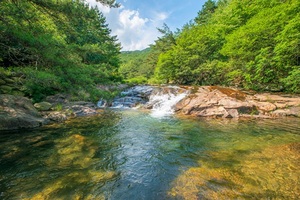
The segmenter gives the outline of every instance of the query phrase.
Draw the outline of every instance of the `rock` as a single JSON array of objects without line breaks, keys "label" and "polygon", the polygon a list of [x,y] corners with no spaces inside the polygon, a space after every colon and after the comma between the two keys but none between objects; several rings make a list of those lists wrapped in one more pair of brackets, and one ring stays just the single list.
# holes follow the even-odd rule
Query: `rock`
[{"label": "rock", "polygon": [[75,115],[76,116],[81,116],[92,115],[97,114],[97,111],[95,109],[85,106],[77,105],[75,105],[71,107],[71,109]]},{"label": "rock", "polygon": [[274,117],[284,117],[289,116],[300,117],[300,107],[291,107],[293,108],[279,109],[274,111],[270,114]]},{"label": "rock", "polygon": [[290,96],[265,93],[259,94],[248,94],[234,89],[215,86],[204,86],[196,88],[191,88],[192,94],[189,95],[176,104],[175,109],[176,113],[182,113],[186,115],[191,115],[204,117],[208,116],[213,117],[234,118],[243,117],[266,118],[284,116],[291,116],[300,117],[300,98],[294,95]]},{"label": "rock", "polygon": [[273,104],[269,102],[258,102],[255,104],[258,110],[260,110],[268,112],[275,110],[277,107]]},{"label": "rock", "polygon": [[14,89],[11,87],[6,85],[2,85],[1,87],[0,85],[0,91],[2,91],[2,93],[9,93]]},{"label": "rock", "polygon": [[239,113],[238,113],[237,109],[227,109],[226,112],[227,110],[227,115],[222,116],[225,118],[238,118],[239,117]]},{"label": "rock", "polygon": [[67,115],[65,113],[57,111],[53,111],[55,112],[50,112],[45,114],[44,117],[44,118],[54,122],[62,122],[66,120],[67,120]]},{"label": "rock", "polygon": [[38,102],[40,103],[35,103],[34,106],[37,110],[42,111],[47,111],[51,109],[52,105],[51,103],[47,102]]},{"label": "rock", "polygon": [[13,90],[10,94],[16,96],[25,96],[25,94],[21,91],[17,90]]},{"label": "rock", "polygon": [[[112,101],[111,106],[114,107],[134,107],[140,104],[143,105],[148,101],[151,94],[155,87],[144,85],[146,86],[136,86],[129,88],[121,93],[119,97],[117,97]],[[151,107],[150,105],[149,108]]]},{"label": "rock", "polygon": [[254,106],[252,104],[247,102],[243,102],[239,100],[233,98],[225,97],[226,98],[222,98],[218,100],[216,100],[214,101],[218,101],[218,105],[220,105],[224,107],[225,108],[231,109],[243,107],[250,107]]},{"label": "rock", "polygon": [[287,104],[286,103],[276,102],[275,105],[277,109],[282,109],[287,107]]},{"label": "rock", "polygon": [[224,107],[220,106],[219,107],[215,106],[213,107],[211,107],[203,110],[199,112],[198,111],[196,115],[200,117],[220,117],[227,116],[228,114]]},{"label": "rock", "polygon": [[57,94],[55,95],[54,95],[46,97],[46,99],[45,100],[50,103],[54,104],[58,104],[67,103],[69,102],[68,97],[67,95],[61,94]]},{"label": "rock", "polygon": [[27,128],[33,128],[38,127],[46,123],[47,121],[41,117],[41,116],[32,104],[32,102],[27,98],[23,97],[4,94],[0,94],[0,130],[9,130]]}]

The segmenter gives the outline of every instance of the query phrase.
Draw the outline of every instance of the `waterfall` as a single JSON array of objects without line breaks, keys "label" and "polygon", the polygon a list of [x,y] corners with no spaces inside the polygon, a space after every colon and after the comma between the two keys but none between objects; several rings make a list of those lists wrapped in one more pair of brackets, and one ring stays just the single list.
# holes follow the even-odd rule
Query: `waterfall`
[{"label": "waterfall", "polygon": [[[175,86],[165,86],[161,87],[153,86],[136,86],[121,92],[120,96],[114,99],[110,106],[112,108],[125,109],[142,107],[147,109],[151,109],[151,116],[160,118],[165,116],[172,115],[174,111],[173,107],[188,94],[188,90]],[[101,99],[98,103],[98,107],[106,107],[106,102]]]},{"label": "waterfall", "polygon": [[155,89],[150,96],[148,104],[152,105],[152,109],[151,116],[159,118],[166,116],[168,116],[174,114],[174,106],[188,94],[188,91],[176,86],[170,86],[166,87],[158,88],[155,92]]}]

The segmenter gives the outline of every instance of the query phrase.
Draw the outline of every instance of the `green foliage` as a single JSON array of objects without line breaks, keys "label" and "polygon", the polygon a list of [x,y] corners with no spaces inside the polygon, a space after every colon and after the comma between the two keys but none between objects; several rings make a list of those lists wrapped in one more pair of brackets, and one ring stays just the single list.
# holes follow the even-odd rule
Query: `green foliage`
[{"label": "green foliage", "polygon": [[[99,84],[121,81],[118,71],[120,62],[119,57],[120,45],[117,41],[115,36],[111,36],[110,31],[103,15],[97,8],[92,8],[82,0],[60,0],[56,1],[50,0],[41,1],[37,0],[30,0],[26,1],[16,0],[9,0],[5,1],[0,1],[0,14],[1,18],[0,23],[0,68],[5,68],[5,72],[10,66],[14,72],[22,72],[27,75],[24,84],[26,95],[31,97],[36,101],[42,100],[45,96],[61,92],[67,92],[75,95],[79,95],[81,99],[88,100],[95,100],[101,92],[97,92],[96,85]],[[118,6],[114,0],[99,0],[99,2],[112,7]]]},{"label": "green foliage", "polygon": [[300,2],[296,0],[247,0],[243,1],[235,0],[228,1],[222,0],[216,2],[208,0],[200,11],[195,19],[195,23],[191,23],[183,27],[183,29],[174,34],[166,28],[162,32],[164,36],[158,39],[153,47],[159,50],[157,66],[155,70],[154,79],[161,83],[193,84],[202,85],[225,85],[257,90],[284,90],[288,92],[299,92],[300,44]]},{"label": "green foliage", "polygon": [[289,91],[296,93],[300,93],[300,68],[299,66],[294,69],[294,70],[289,73],[289,77],[288,75],[287,77],[282,79],[281,81],[285,84],[286,88],[289,88]]},{"label": "green foliage", "polygon": [[53,74],[49,71],[40,71],[33,69],[29,67],[25,67],[27,68],[22,68],[21,72],[25,73],[26,79],[26,80],[24,84],[25,90],[25,94],[30,97],[33,98],[34,102],[39,102],[48,95],[52,95],[59,91],[63,90],[62,89],[61,84],[60,86],[61,81],[60,77],[58,77]]},{"label": "green foliage", "polygon": [[212,0],[207,0],[209,1],[206,1],[202,7],[202,11],[201,9],[198,13],[198,15],[195,19],[195,22],[200,25],[203,25],[207,23],[211,17],[212,15],[215,11],[217,7],[216,2]]},{"label": "green foliage", "polygon": [[120,75],[129,83],[146,83],[149,78],[153,76],[155,67],[156,67],[156,58],[157,60],[155,53],[153,49],[148,48],[142,51],[122,52],[120,57],[121,59],[121,64],[119,70]]},{"label": "green foliage", "polygon": [[55,105],[53,109],[56,111],[62,111],[63,107],[62,104],[57,104],[56,107]]},{"label": "green foliage", "polygon": [[126,81],[130,84],[144,84],[148,82],[148,79],[147,78],[142,76],[138,76],[138,77],[131,78]]}]

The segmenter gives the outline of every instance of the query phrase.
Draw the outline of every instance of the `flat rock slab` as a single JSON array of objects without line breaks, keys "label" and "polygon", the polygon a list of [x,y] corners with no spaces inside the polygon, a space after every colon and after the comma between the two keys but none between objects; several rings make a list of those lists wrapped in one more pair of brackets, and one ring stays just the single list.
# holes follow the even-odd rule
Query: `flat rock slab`
[{"label": "flat rock slab", "polygon": [[232,118],[245,117],[265,118],[289,116],[300,117],[300,97],[265,93],[251,95],[235,89],[216,86],[204,86],[196,88],[190,88],[191,94],[186,97],[178,103],[176,104],[175,108],[176,112],[188,115],[192,115],[202,117],[215,117]]}]

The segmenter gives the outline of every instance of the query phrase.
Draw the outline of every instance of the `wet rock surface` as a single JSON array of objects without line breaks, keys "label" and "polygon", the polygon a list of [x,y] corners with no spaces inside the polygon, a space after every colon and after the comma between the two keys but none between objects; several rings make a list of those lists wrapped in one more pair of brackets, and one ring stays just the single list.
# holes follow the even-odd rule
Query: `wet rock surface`
[{"label": "wet rock surface", "polygon": [[130,108],[135,107],[138,105],[143,105],[147,103],[151,94],[155,87],[151,86],[137,86],[130,88],[122,92],[121,92],[120,96],[116,97],[113,101],[111,105],[111,107],[119,108],[120,107],[126,107]]},{"label": "wet rock surface", "polygon": [[[67,98],[63,97],[63,95],[59,95],[59,97],[49,97],[46,99],[53,99],[51,100],[50,100],[52,104],[57,106],[52,106],[53,110],[51,111],[47,111],[41,112],[42,116],[46,119],[50,120],[50,122],[62,122],[68,119],[68,118],[75,117],[93,115],[98,114],[98,109],[97,105],[91,102],[79,101],[70,102]],[[57,101],[54,100],[57,99]]]}]

